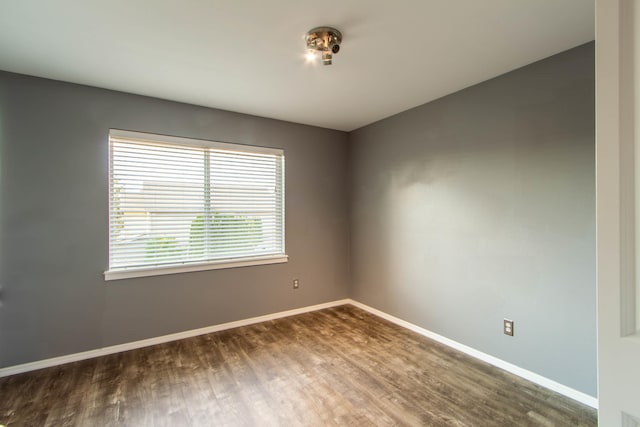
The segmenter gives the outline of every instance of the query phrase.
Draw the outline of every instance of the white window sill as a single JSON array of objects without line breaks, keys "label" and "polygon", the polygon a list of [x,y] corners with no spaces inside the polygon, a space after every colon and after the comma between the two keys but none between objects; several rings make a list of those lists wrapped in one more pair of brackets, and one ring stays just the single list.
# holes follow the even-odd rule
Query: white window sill
[{"label": "white window sill", "polygon": [[227,260],[213,261],[204,263],[161,267],[156,266],[147,268],[112,270],[104,272],[105,280],[107,281],[152,276],[201,271],[219,269],[282,263],[288,262],[288,255],[276,255],[274,256],[267,256],[251,258],[242,258],[231,260]]}]

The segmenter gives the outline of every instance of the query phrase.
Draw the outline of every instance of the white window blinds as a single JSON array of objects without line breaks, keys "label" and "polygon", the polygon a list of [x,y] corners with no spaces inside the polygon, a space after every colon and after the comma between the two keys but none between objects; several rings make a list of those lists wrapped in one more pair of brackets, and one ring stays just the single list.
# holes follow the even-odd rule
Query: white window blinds
[{"label": "white window blinds", "polygon": [[109,272],[207,264],[238,260],[247,261],[284,255],[284,159],[283,150],[112,130],[109,137],[110,153]]}]

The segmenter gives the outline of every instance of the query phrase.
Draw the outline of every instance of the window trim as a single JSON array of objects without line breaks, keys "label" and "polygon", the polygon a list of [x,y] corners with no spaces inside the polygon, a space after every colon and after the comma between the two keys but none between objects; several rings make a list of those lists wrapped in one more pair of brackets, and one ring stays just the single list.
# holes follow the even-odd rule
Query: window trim
[{"label": "window trim", "polygon": [[104,272],[105,280],[107,281],[143,277],[202,271],[220,269],[243,267],[283,263],[288,263],[288,255],[264,255],[266,256],[239,258],[222,260],[218,260],[201,263],[186,263],[182,266],[175,265],[163,267],[155,266],[147,268],[139,268],[123,269]]},{"label": "window trim", "polygon": [[[202,262],[188,262],[164,266],[159,266],[120,268],[104,271],[104,281],[173,274],[221,269],[284,263],[288,262],[288,256],[286,252],[285,227],[285,187],[284,164],[284,150],[276,148],[198,139],[114,129],[109,129],[109,148],[111,138],[124,138],[137,141],[175,144],[193,147],[197,146],[209,148],[264,154],[278,155],[282,156],[282,168],[281,175],[283,204],[282,221],[282,231],[283,253],[262,255],[251,257],[243,257],[213,260]],[[109,204],[108,215],[111,215],[110,186],[110,175],[108,180]],[[111,244],[110,236],[107,243]],[[109,248],[108,255],[112,253]],[[111,169],[109,165],[109,175]]]}]

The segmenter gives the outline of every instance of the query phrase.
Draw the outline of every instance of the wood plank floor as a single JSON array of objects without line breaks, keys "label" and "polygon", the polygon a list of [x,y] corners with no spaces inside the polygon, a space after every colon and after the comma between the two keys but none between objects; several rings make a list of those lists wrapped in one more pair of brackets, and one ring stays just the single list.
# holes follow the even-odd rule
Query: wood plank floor
[{"label": "wood plank floor", "polygon": [[597,422],[594,410],[395,325],[352,306],[347,305],[51,368],[0,379],[0,425],[15,426],[293,426],[369,425],[482,426],[595,426]]}]

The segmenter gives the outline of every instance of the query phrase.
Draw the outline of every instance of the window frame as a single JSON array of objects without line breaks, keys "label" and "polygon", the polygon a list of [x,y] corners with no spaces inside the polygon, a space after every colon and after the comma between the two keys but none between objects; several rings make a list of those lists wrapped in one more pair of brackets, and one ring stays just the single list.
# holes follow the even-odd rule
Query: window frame
[{"label": "window frame", "polygon": [[[104,273],[105,281],[142,277],[211,270],[281,263],[289,262],[286,250],[285,230],[286,226],[285,213],[285,163],[284,150],[277,148],[199,139],[139,132],[116,129],[109,129],[108,146],[109,155],[108,164],[108,245],[109,267]],[[199,262],[186,262],[163,266],[155,265],[111,268],[111,223],[112,207],[111,203],[112,169],[112,138],[119,138],[150,143],[182,145],[190,147],[200,147],[260,154],[267,154],[281,156],[280,180],[281,184],[282,222],[281,232],[282,254],[266,254],[254,256],[229,258]]]}]

